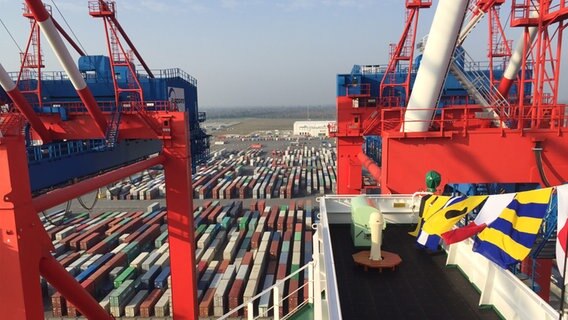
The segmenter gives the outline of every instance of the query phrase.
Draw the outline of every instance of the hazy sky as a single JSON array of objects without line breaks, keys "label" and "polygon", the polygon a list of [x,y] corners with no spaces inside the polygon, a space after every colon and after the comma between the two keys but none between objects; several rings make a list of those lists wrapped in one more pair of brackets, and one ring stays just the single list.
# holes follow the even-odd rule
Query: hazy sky
[{"label": "hazy sky", "polygon": [[[201,107],[231,106],[327,105],[335,103],[336,73],[349,73],[353,64],[386,64],[388,60],[389,43],[398,41],[402,31],[404,15],[404,0],[167,0],[163,1],[145,0],[118,0],[118,19],[152,69],[179,67],[198,79],[199,102]],[[86,0],[54,0],[89,54],[107,54],[102,21],[89,16]],[[25,44],[29,30],[29,22],[21,16],[22,1],[0,0],[0,16],[22,48]],[[2,26],[0,26],[0,40],[2,44],[0,60],[7,70],[17,70],[19,62],[18,50]],[[486,52],[487,23],[483,21],[466,43],[466,48],[475,57],[483,60]],[[422,12],[418,37],[427,34],[435,7]],[[62,70],[57,61],[52,57],[50,48],[45,46],[47,70]],[[54,17],[64,26],[64,21],[54,7]],[[508,2],[501,11],[506,15],[511,10]],[[517,38],[518,30],[510,33],[513,39]],[[52,0],[43,1],[53,6]]]}]

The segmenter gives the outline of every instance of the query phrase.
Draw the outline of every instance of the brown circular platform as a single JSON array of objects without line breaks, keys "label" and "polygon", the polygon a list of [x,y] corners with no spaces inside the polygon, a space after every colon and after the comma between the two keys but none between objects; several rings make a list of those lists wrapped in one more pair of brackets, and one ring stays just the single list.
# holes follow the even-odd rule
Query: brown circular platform
[{"label": "brown circular platform", "polygon": [[393,253],[386,251],[381,251],[381,255],[383,260],[378,261],[369,259],[370,251],[366,250],[367,251],[362,251],[352,255],[355,263],[359,265],[363,266],[366,272],[369,268],[373,268],[378,269],[381,273],[383,268],[392,268],[393,271],[402,261],[402,260],[398,254]]}]

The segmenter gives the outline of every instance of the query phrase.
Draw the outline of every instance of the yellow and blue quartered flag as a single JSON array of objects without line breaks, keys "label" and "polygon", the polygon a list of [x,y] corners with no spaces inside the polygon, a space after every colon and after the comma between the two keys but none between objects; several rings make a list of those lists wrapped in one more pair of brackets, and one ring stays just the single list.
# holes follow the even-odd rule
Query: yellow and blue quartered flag
[{"label": "yellow and blue quartered flag", "polygon": [[528,255],[535,241],[543,219],[546,213],[552,192],[552,188],[541,189],[517,193],[511,203],[504,209],[496,220],[492,222],[482,231],[477,236],[472,250],[481,254],[503,268],[506,268],[526,258]]}]

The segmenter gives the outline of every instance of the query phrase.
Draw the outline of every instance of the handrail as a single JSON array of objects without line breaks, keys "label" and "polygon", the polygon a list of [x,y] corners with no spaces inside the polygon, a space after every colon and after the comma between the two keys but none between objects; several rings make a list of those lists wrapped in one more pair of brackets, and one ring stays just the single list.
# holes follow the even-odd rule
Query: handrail
[{"label": "handrail", "polygon": [[[240,310],[250,305],[254,301],[263,296],[271,291],[275,290],[275,288],[279,288],[283,286],[285,282],[290,279],[297,274],[303,271],[307,268],[315,266],[315,262],[316,261],[312,260],[294,272],[282,279],[278,280],[270,287],[262,291],[256,295],[251,298],[250,300],[231,310],[224,315],[217,319],[219,320],[226,319],[236,313]],[[278,300],[283,300],[291,295],[289,295]],[[313,278],[308,281],[313,282]],[[305,284],[300,287],[303,288]],[[248,308],[250,313],[250,308]],[[267,309],[270,310],[271,308]]]},{"label": "handrail", "polygon": [[318,198],[320,207],[320,212],[318,215],[320,219],[320,223],[318,225],[318,232],[322,232],[323,246],[324,257],[325,279],[325,289],[328,311],[328,319],[341,320],[342,318],[341,308],[336,275],[335,268],[332,245],[331,244],[331,237],[329,229],[329,223],[327,215],[321,213],[327,213],[325,201],[321,201],[321,198]]},{"label": "handrail", "polygon": [[[166,79],[179,77],[193,85],[197,87],[197,79],[192,76],[186,72],[179,68],[170,68],[168,69],[153,69],[151,70],[155,77],[155,78]],[[41,76],[41,81],[67,81],[70,79],[66,72],[62,71],[42,71]],[[137,75],[140,79],[146,79],[150,78],[148,74],[138,70]],[[15,81],[19,78],[19,72],[9,72],[10,77]],[[85,79],[90,79],[89,73],[85,75],[83,75]],[[31,79],[23,79],[26,80],[37,80],[37,77]]]},{"label": "handrail", "polygon": [[[511,106],[511,116],[507,118],[501,115],[502,119],[498,119],[499,123],[492,129],[506,130],[510,132],[527,132],[527,130],[548,130],[559,131],[563,128],[568,128],[568,116],[566,104],[551,105],[543,105],[539,107],[540,112],[536,112],[535,108],[529,105],[521,106],[515,105]],[[425,108],[416,110],[432,110],[435,115],[433,119],[421,120],[414,120],[411,122],[426,122],[430,123],[430,130],[423,134],[442,133],[466,133],[471,130],[482,128],[489,128],[489,121],[494,120],[482,117],[483,106],[473,105],[453,106],[448,107],[438,108]],[[404,108],[382,108],[379,123],[381,131],[397,132],[404,123]],[[506,120],[508,128],[503,124]]]},{"label": "handrail", "polygon": [[[177,107],[173,102],[166,100],[161,100],[157,101],[144,101],[142,107],[140,102],[132,101],[122,101],[120,108],[122,113],[128,113],[135,112],[139,109],[142,109],[146,112],[150,112],[177,111]],[[49,103],[43,103],[41,107],[48,108],[64,108],[71,113],[84,113],[88,111],[80,101],[54,101]],[[114,101],[99,101],[98,104],[101,111],[105,112],[114,113],[116,104]],[[40,108],[40,104],[31,104],[34,109]]]}]

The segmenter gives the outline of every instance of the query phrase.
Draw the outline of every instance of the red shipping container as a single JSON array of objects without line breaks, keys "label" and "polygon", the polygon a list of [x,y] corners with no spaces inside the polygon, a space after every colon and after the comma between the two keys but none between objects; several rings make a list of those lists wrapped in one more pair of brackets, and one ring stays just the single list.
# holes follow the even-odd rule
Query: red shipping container
[{"label": "red shipping container", "polygon": [[246,265],[251,266],[253,261],[253,256],[252,252],[246,252],[242,260],[241,265]]},{"label": "red shipping container", "polygon": [[134,239],[134,241],[136,241],[140,244],[138,245],[142,247],[148,242],[153,242],[160,234],[160,225],[158,224],[152,224],[149,228],[144,231],[140,236]]},{"label": "red shipping container", "polygon": [[224,273],[230,264],[230,260],[223,260],[220,264],[218,268],[218,273]]},{"label": "red shipping container", "polygon": [[[233,284],[229,293],[229,299],[228,297],[229,305],[229,309],[233,309],[237,307],[242,304],[242,298],[244,287],[244,280],[240,279],[236,279]],[[234,316],[242,314],[241,310],[240,312],[239,310],[238,314],[234,314]]]},{"label": "red shipping container", "polygon": [[290,230],[284,232],[283,241],[290,241],[292,238],[293,232]]},{"label": "red shipping container", "polygon": [[207,219],[209,223],[216,223],[217,216],[220,214],[223,208],[220,206],[216,206],[212,212],[207,216]]},{"label": "red shipping container", "polygon": [[285,225],[286,217],[284,216],[279,216],[277,219],[277,230],[282,231],[286,230],[285,229]]},{"label": "red shipping container", "polygon": [[269,275],[275,275],[277,270],[278,264],[278,262],[276,261],[270,261],[268,265],[267,271],[266,274]]},{"label": "red shipping container", "polygon": [[63,259],[58,262],[64,267],[66,267],[68,266],[74,261],[82,255],[78,252],[73,252]]},{"label": "red shipping container", "polygon": [[160,225],[164,223],[166,218],[166,211],[162,211],[153,218],[145,217],[142,221],[143,224],[151,225],[152,224],[158,224]]},{"label": "red shipping container", "polygon": [[281,243],[281,238],[279,237],[274,237],[272,240],[269,251],[271,260],[278,260],[280,251]]},{"label": "red shipping container", "polygon": [[197,267],[198,275],[197,273],[198,278],[201,278],[205,272],[207,268],[207,262],[205,261],[199,261]]},{"label": "red shipping container", "polygon": [[251,240],[251,248],[254,249],[258,249],[259,247],[260,242],[262,235],[262,233],[260,232],[254,232],[252,237]]},{"label": "red shipping container", "polygon": [[142,303],[140,307],[140,316],[143,317],[151,317],[153,314],[155,304],[156,304],[161,297],[163,293],[162,289],[154,289],[149,295]]},{"label": "red shipping container", "polygon": [[99,242],[104,238],[102,234],[96,233],[94,233],[80,241],[80,249],[83,250],[87,250]]},{"label": "red shipping container", "polygon": [[213,314],[213,302],[215,290],[215,288],[209,288],[206,292],[203,298],[201,303],[199,305],[199,316],[202,317],[208,317],[208,316]]},{"label": "red shipping container", "polygon": [[299,286],[298,279],[291,278],[290,281],[288,292],[290,296],[289,295],[288,302],[288,310],[293,310],[298,307],[299,301],[299,292],[298,290]]},{"label": "red shipping container", "polygon": [[265,200],[262,200],[258,201],[258,209],[262,216],[266,215],[265,214],[264,211],[266,207],[266,202]]}]

